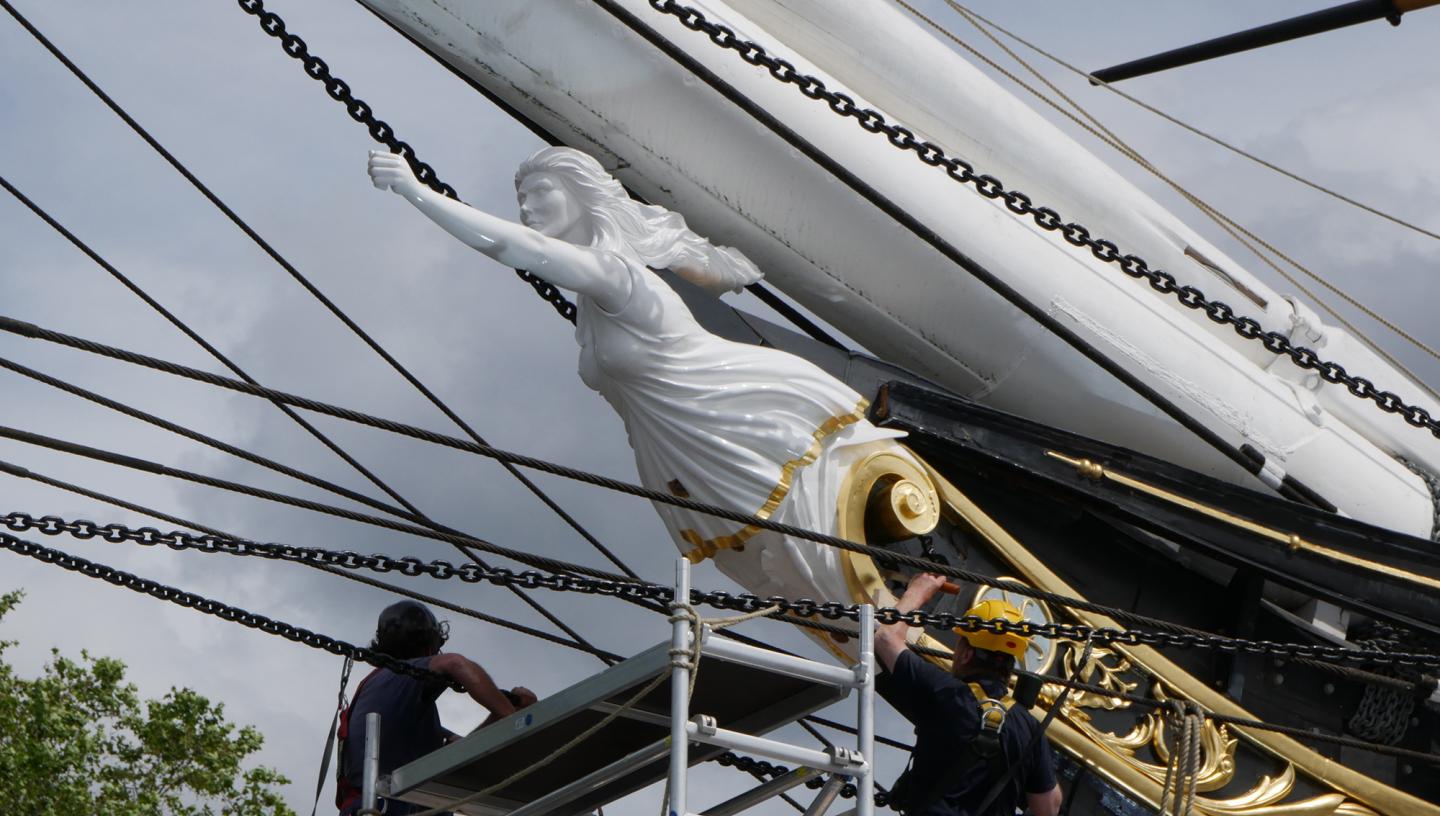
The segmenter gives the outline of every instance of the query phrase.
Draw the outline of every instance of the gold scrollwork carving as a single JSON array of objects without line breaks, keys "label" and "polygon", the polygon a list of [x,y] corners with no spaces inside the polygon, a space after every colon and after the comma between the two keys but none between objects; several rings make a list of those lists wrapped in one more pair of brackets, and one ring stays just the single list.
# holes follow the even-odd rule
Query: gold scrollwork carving
[{"label": "gold scrollwork carving", "polygon": [[[1278,762],[1272,776],[1265,776],[1239,797],[1200,800],[1195,812],[1228,816],[1280,816],[1284,814],[1324,816],[1375,816],[1376,812],[1440,815],[1440,807],[1330,760],[1288,737],[1241,728],[1239,732],[1260,756]],[[1095,726],[1084,708],[1068,704],[1069,717],[1062,711],[1050,728],[1052,742],[1083,762],[1120,789],[1153,806],[1158,803],[1160,785],[1138,766],[1160,767],[1136,756],[1154,741],[1155,724],[1142,721],[1124,735],[1110,734]],[[942,475],[932,469],[928,472],[943,500],[945,517],[954,523],[967,525],[1032,586],[1075,596],[1077,591]],[[1165,688],[1210,710],[1240,717],[1249,713],[1149,647],[1117,646],[1115,662],[1107,662],[1117,683],[1123,677],[1139,677],[1142,684],[1165,683]],[[1289,801],[1295,777],[1302,773],[1329,791],[1305,799]],[[1075,619],[1092,626],[1119,626],[1112,618],[1088,612],[1073,612]],[[1224,756],[1233,739],[1207,740],[1210,753]],[[1103,683],[1108,674],[1097,667],[1091,674]],[[1120,669],[1121,656],[1132,665],[1128,671]],[[1099,700],[1093,699],[1086,704],[1100,709]],[[1111,473],[1102,469],[1099,477],[1109,479]]]},{"label": "gold scrollwork carving", "polygon": [[[1121,697],[1083,690],[1073,690],[1057,714],[1084,735],[1092,745],[1121,760],[1126,767],[1157,787],[1163,783],[1171,756],[1172,741],[1167,720],[1159,710],[1145,713],[1128,732],[1119,735],[1095,726],[1090,710],[1120,711],[1132,708],[1132,703]],[[1261,776],[1249,789],[1231,798],[1196,797],[1195,812],[1212,816],[1377,816],[1373,810],[1336,792],[1287,801],[1295,788],[1296,770],[1292,763],[1285,763],[1277,774]],[[1105,647],[1094,647],[1084,665],[1080,664],[1081,648],[1066,648],[1060,661],[1060,676],[1129,696],[1148,679],[1152,698],[1163,703],[1169,699],[1163,683],[1139,669],[1123,654]],[[1201,730],[1202,760],[1196,774],[1196,790],[1202,793],[1217,791],[1231,784],[1237,773],[1236,753],[1238,742],[1223,725],[1207,720]],[[1063,686],[1049,683],[1042,692],[1042,703],[1053,706]],[[1147,751],[1154,761],[1143,758]]]},{"label": "gold scrollwork carving", "polygon": [[[1055,744],[1077,757],[1126,792],[1153,805],[1157,802],[1170,754],[1170,736],[1163,714],[1137,712],[1127,732],[1113,733],[1094,722],[1092,711],[1123,712],[1133,707],[1122,697],[1146,686],[1157,701],[1175,693],[1191,699],[1206,698],[1205,689],[1168,662],[1141,649],[1095,647],[1082,666],[1079,647],[1052,651],[1042,672],[1058,657],[1060,675],[1111,691],[1114,695],[1072,690],[1050,731]],[[1074,592],[941,476],[905,452],[883,451],[864,456],[851,467],[839,496],[838,517],[840,536],[865,542],[867,512],[882,511],[903,524],[903,529],[887,522],[885,534],[904,534],[932,528],[939,512],[953,523],[971,526],[1026,578],[1021,582],[1069,594]],[[1379,816],[1375,809],[1355,799],[1352,791],[1340,789],[1291,800],[1299,771],[1323,780],[1312,762],[1303,766],[1281,751],[1269,752],[1279,763],[1240,794],[1227,797],[1197,796],[1194,813],[1209,816]],[[1213,793],[1231,785],[1237,777],[1237,738],[1212,720],[1201,728],[1202,758],[1196,781],[1198,792]],[[895,600],[871,558],[846,551],[841,558],[853,600],[890,606]],[[1386,800],[1407,797],[1366,779],[1367,798]],[[1050,683],[1041,692],[1040,707],[1054,705],[1062,686]],[[917,630],[913,636],[922,645],[943,648],[942,644]],[[843,659],[842,643],[825,638],[827,647]],[[1093,625],[1115,625],[1113,621],[1080,617]],[[1150,663],[1166,667],[1163,680]],[[1044,606],[1041,619],[1054,620]],[[930,659],[948,667],[948,660]],[[888,494],[877,489],[890,485]]]}]

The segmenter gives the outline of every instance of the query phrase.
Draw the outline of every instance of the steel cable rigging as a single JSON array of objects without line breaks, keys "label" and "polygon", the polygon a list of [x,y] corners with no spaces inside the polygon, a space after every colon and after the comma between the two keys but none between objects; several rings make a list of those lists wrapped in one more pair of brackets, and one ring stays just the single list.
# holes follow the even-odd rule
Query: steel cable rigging
[{"label": "steel cable rigging", "polygon": [[[6,0],[0,0],[0,4],[30,33],[102,101],[282,267],[464,431],[479,443],[484,440],[311,284],[89,78]],[[269,463],[284,472],[378,508],[441,529],[446,529],[425,517],[418,509],[287,406],[279,406],[286,414],[405,508],[401,511],[339,486],[319,481],[277,463]],[[255,383],[253,379],[16,189],[0,178],[7,190],[114,277],[242,379]],[[633,578],[635,573],[548,496],[506,462],[501,465],[616,566]],[[546,635],[555,642],[575,647],[613,664],[615,656],[591,646],[577,632],[525,594],[511,586],[511,590],[572,638],[574,643]],[[348,95],[348,89],[342,81],[329,77],[321,60],[306,60],[312,76],[326,81],[328,91],[341,90],[352,116],[369,108]],[[757,295],[820,340],[836,345],[835,341],[768,292],[758,290]],[[573,320],[573,308],[553,286],[519,269],[516,273],[531,283],[563,315]],[[413,159],[413,154],[403,142],[382,138],[389,130],[383,122],[369,121],[371,133],[391,147]],[[297,37],[283,37],[283,22],[277,30],[262,14],[262,27],[285,40],[287,53],[305,52],[304,45]],[[253,455],[231,448],[229,452],[255,462]],[[483,565],[473,554],[462,549],[461,553]],[[430,169],[421,162],[416,171],[423,173]],[[735,633],[725,633],[739,640],[751,640]],[[447,184],[441,192],[454,196]],[[322,77],[311,70],[318,65]]]},{"label": "steel cable rigging", "polygon": [[[525,625],[386,582],[377,580],[327,564],[303,562],[307,566],[350,580],[368,585],[514,631],[524,635],[592,655],[607,661],[618,661],[624,658],[614,653],[589,647]],[[210,526],[61,480],[0,459],[0,472],[19,478],[26,479],[176,525],[225,539],[238,539],[234,535]],[[855,727],[813,715],[800,720],[801,726],[823,743],[828,742],[810,723],[854,734]],[[778,651],[777,647],[721,629],[717,634]],[[875,741],[904,750],[911,750],[913,746],[877,734]],[[663,609],[643,606],[648,610],[664,613]]]},{"label": "steel cable rigging", "polygon": [[[1092,114],[996,37],[986,26],[991,26],[1031,48],[1035,47],[952,0],[945,1],[986,37],[1077,112],[1073,113],[1045,94],[961,39],[938,22],[904,0],[897,0],[898,4],[926,24],[1028,92],[1082,129],[1128,158],[1174,190],[1243,246],[1312,301],[1323,308],[1355,336],[1367,342],[1380,356],[1434,396],[1434,391],[1398,359],[1368,337],[1366,333],[1320,296],[1285,270],[1261,248],[1308,276],[1419,350],[1439,360],[1440,352],[1367,306],[1197,196],[1162,171],[1134,149]],[[1042,51],[1043,55],[1074,71],[1078,69]]]},{"label": "steel cable rigging", "polygon": [[[0,532],[0,546],[13,552],[155,597],[332,653],[409,674],[429,673],[383,654],[194,594]],[[1277,732],[1334,744],[1350,745],[1379,753],[1440,765],[1439,755],[1281,726],[1260,721],[1207,712],[1206,716],[1235,725]],[[954,616],[924,616],[917,613],[905,614],[891,608],[877,611],[876,621],[902,622],[922,626],[921,617],[939,617],[954,620]],[[1106,697],[1123,696],[1113,690],[1069,680],[1058,680],[1040,675],[1045,680],[1094,692]],[[970,621],[972,631],[986,628],[986,624],[1009,623],[1002,618],[989,621]],[[655,586],[655,597],[667,597],[674,594],[669,588]],[[694,592],[692,602],[706,603],[711,593]],[[503,580],[524,580],[526,576],[505,575]],[[1158,705],[1157,701],[1135,697],[1148,705]],[[770,598],[761,602],[769,606]],[[737,607],[720,606],[729,610]]]},{"label": "steel cable rigging", "polygon": [[1430,238],[1440,240],[1440,234],[1347,196],[1288,170],[1185,122],[1102,80],[1030,42],[971,9],[950,0],[946,3],[964,16],[971,16],[1030,50],[1078,76],[1173,124],[1263,167],[1326,195]]},{"label": "steel cable rigging", "polygon": [[[310,563],[305,565],[333,575],[416,600],[557,645],[616,662],[624,658],[616,654],[584,645],[547,632],[429,595],[325,564]],[[17,478],[22,478],[186,528],[222,538],[237,538],[234,535],[210,526],[39,473],[31,469],[0,460],[0,471]]]},{"label": "steel cable rigging", "polygon": [[[1343,667],[1334,666],[1300,658],[1294,661],[1300,664],[1309,665],[1318,668],[1337,671],[1349,679],[1361,682],[1370,682],[1381,681],[1410,693],[1415,693],[1419,685],[1400,681],[1371,673]],[[47,479],[36,474],[31,473],[0,463],[0,470],[38,479],[48,484],[59,486],[63,489],[69,489],[104,500],[154,515],[157,512],[146,508],[140,508],[121,501],[117,501],[112,498],[75,488],[74,486]],[[784,616],[780,618],[787,622],[809,627],[851,636],[855,634],[851,631],[802,619],[798,619],[788,616]],[[104,532],[107,528],[86,524],[83,529],[89,529],[91,532],[85,536],[100,534],[108,540],[117,540]],[[192,523],[170,517],[165,517],[175,523],[179,523],[183,526],[197,527]],[[49,532],[57,532],[63,523],[57,519],[47,519],[44,521],[53,521],[55,527]],[[817,720],[822,724],[843,729],[848,728],[840,724]],[[552,636],[546,636],[543,632],[536,635],[557,642],[564,642]],[[327,568],[326,566],[303,560],[301,562],[313,567]],[[823,740],[808,723],[802,723],[806,728],[818,737]],[[888,744],[892,744],[898,747],[907,747],[900,743],[896,743],[892,740],[884,740]],[[503,625],[507,625],[517,629],[516,626],[505,621],[496,621]],[[395,590],[393,585],[384,584],[385,588]],[[1431,685],[1426,687],[1428,689],[1433,688],[1433,680],[1430,680]],[[157,543],[155,540],[141,542],[144,543]],[[580,648],[568,643],[563,643],[574,648]],[[156,533],[152,530],[142,531],[148,533]],[[332,566],[329,571],[337,571]],[[224,553],[227,550],[216,550]],[[526,631],[521,627],[519,631]],[[526,634],[535,634],[527,631]]]},{"label": "steel cable rigging", "polygon": [[[291,408],[280,403],[273,403],[299,425],[318,439],[355,469],[402,504],[404,509],[391,506],[359,493],[325,481],[158,418],[16,364],[13,371],[77,395],[245,459],[376,508],[436,529],[450,529],[431,520]],[[256,381],[177,317],[1,176],[0,185],[90,258],[245,382],[259,386]],[[512,590],[528,605],[576,641],[592,648],[578,632],[535,600],[516,590]],[[459,548],[463,556],[475,560],[475,554]]]},{"label": "steel cable rigging", "polygon": [[[408,514],[385,503],[190,429],[20,364],[0,358],[0,367],[213,448],[335,494],[401,518],[409,519]],[[419,526],[413,527],[370,516],[362,516],[328,506],[266,491],[257,492],[247,486],[222,482],[196,474],[170,469],[168,475],[202,484],[389,529],[467,546],[476,546],[480,540],[422,518],[414,519]],[[27,432],[7,429],[12,437],[50,448],[152,473],[167,471],[166,466],[132,457],[51,439]],[[737,632],[724,630],[722,636],[757,645],[763,645]],[[663,608],[635,601],[650,611],[663,614]],[[572,643],[578,649],[589,650],[585,644]],[[565,565],[572,569],[586,569],[577,565]],[[0,470],[8,466],[0,461]]]},{"label": "steel cable rigging", "polygon": [[[10,0],[0,0],[0,5],[113,112],[299,284],[469,437],[484,445],[483,438],[468,424],[301,273],[202,182],[11,5]],[[413,150],[393,137],[387,124],[373,119],[366,104],[350,97],[347,84],[330,76],[321,59],[308,58],[307,71],[312,59],[320,71],[311,75],[339,91],[352,115],[363,109],[373,134],[388,134],[387,146],[395,150],[405,148],[407,157],[413,161]],[[506,470],[597,550],[624,572],[631,571],[599,541],[536,485],[512,467],[505,465]],[[262,18],[262,26],[276,27],[264,21],[274,18],[288,53],[308,56],[303,42],[292,35],[284,35],[284,23],[272,15]],[[418,174],[423,167],[432,185],[440,184],[432,169],[419,162],[415,167]],[[262,4],[255,0],[247,11],[264,14]],[[410,505],[387,489],[404,506]],[[298,43],[297,50],[292,50],[292,42]],[[550,291],[555,288],[541,281]]]},{"label": "steel cable rigging", "polygon": [[[515,622],[389,583],[373,579],[327,564],[303,562],[307,566],[347,579],[417,600],[548,642],[590,654],[608,662],[622,660],[622,656],[573,641]],[[12,476],[29,480],[104,503],[224,539],[238,539],[234,535],[206,525],[42,474],[0,459],[0,471]],[[815,716],[810,716],[799,721],[802,726],[824,744],[825,739],[810,723],[816,724],[853,734],[855,730],[852,726]],[[718,634],[772,649],[776,647],[722,629]],[[878,735],[875,741],[909,751],[913,746]],[[643,606],[648,610],[664,613],[663,609]]]},{"label": "steel cable rigging", "polygon": [[[131,528],[118,523],[102,524],[53,516],[38,517],[14,511],[0,516],[0,525],[13,532],[35,531],[52,536],[67,534],[85,541],[97,537],[112,543],[136,543],[145,546],[163,545],[174,550],[196,550],[296,562],[312,561],[346,568],[459,581],[470,584],[512,585],[621,598],[641,598],[668,604],[674,600],[672,588],[620,578],[598,578],[563,572],[517,572],[504,568],[483,568],[473,564],[456,565],[443,561],[329,550],[322,548],[193,535],[179,531],[164,533],[153,528]],[[1012,622],[1002,618],[987,620],[969,614],[909,612],[887,607],[876,611],[876,620],[883,624],[900,623],[966,631],[1009,632],[1029,637],[1137,646],[1195,648],[1293,658],[1379,664],[1428,669],[1440,669],[1440,654],[1401,652],[1249,639],[1183,631],[1126,629],[1079,624]],[[692,603],[747,613],[773,606],[778,609],[769,616],[790,623],[853,637],[856,631],[808,619],[859,620],[859,605],[729,592],[714,590],[692,592]]]},{"label": "steel cable rigging", "polygon": [[[1173,296],[1185,308],[1201,311],[1212,322],[1230,327],[1242,338],[1262,344],[1268,352],[1287,357],[1299,368],[1317,373],[1326,383],[1343,385],[1351,394],[1440,438],[1440,421],[1421,406],[1407,403],[1397,394],[1377,387],[1371,379],[1351,374],[1340,364],[1323,358],[1312,348],[1293,344],[1284,334],[1265,330],[1256,319],[1240,314],[1229,304],[1208,298],[1196,287],[1180,284],[1171,273],[1151,268],[1144,259],[1123,252],[1112,240],[1094,237],[1084,225],[1065,221],[1056,210],[1035,204],[1024,192],[1006,188],[998,178],[979,172],[970,162],[951,156],[902,125],[891,123],[880,111],[861,107],[850,95],[829,89],[821,79],[803,73],[787,60],[769,54],[765,48],[708,19],[706,15],[675,0],[647,0],[655,12],[677,18],[686,28],[706,36],[716,47],[734,52],[743,62],[765,69],[777,82],[792,85],[806,98],[825,104],[836,116],[851,119],[866,132],[883,136],[894,148],[911,153],[924,164],[944,171],[955,182],[969,186],[988,199],[1000,201],[1016,217],[1030,217],[1039,228],[1056,233],[1077,248],[1088,249],[1097,260],[1117,267],[1124,275],[1143,280],[1156,292]],[[611,0],[592,0],[796,147],[1014,305],[1207,442],[1239,462],[1243,455],[1159,394],[1059,324],[1004,283],[884,197],[845,168],[769,115],[712,72]]]},{"label": "steel cable rigging", "polygon": [[[40,339],[252,395],[272,397],[297,407],[486,457],[502,459],[516,465],[595,485],[603,488],[820,543],[869,556],[881,562],[906,566],[997,588],[1071,608],[1103,614],[1119,620],[1196,636],[1211,636],[1207,633],[1120,609],[1051,593],[902,554],[688,499],[543,460],[440,434],[435,432],[267,388],[255,386],[207,372],[57,332],[0,315],[0,330]],[[594,574],[598,571],[570,564],[575,573]],[[14,370],[17,364],[0,357],[0,367]]]},{"label": "steel cable rigging", "polygon": [[[217,361],[245,382],[258,385],[257,381],[228,357],[100,255],[5,178],[0,175],[0,186],[147,305]],[[416,518],[420,517],[420,512],[391,487],[312,424],[288,406],[271,402],[285,415],[338,456],[366,479],[405,507],[405,515]]]}]

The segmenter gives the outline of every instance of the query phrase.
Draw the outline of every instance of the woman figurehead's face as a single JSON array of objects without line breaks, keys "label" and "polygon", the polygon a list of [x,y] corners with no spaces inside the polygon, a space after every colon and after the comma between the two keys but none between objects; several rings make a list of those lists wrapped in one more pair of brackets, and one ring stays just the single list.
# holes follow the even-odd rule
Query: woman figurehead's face
[{"label": "woman figurehead's face", "polygon": [[544,235],[577,243],[587,242],[589,237],[585,211],[579,201],[574,197],[558,175],[548,171],[539,171],[526,176],[517,187],[517,198],[519,205],[521,223]]}]

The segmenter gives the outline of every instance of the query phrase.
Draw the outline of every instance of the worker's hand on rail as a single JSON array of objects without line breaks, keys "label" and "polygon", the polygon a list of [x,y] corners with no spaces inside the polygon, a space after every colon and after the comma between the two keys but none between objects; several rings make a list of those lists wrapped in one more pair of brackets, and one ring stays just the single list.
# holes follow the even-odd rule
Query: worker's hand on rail
[{"label": "worker's hand on rail", "polygon": [[510,690],[510,692],[517,708],[524,708],[534,704],[538,699],[537,695],[532,691],[522,686],[517,686]]}]

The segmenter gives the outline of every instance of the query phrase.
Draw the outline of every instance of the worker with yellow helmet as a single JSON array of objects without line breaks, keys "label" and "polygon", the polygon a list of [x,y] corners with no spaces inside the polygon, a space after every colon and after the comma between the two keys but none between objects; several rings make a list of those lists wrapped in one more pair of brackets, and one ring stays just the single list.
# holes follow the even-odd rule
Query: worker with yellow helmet
[{"label": "worker with yellow helmet", "polygon": [[[1036,816],[1057,816],[1062,801],[1047,741],[1034,738],[1040,726],[1026,711],[1010,712],[1009,682],[1017,660],[1024,660],[1029,638],[1009,632],[955,630],[959,636],[949,674],[907,648],[908,625],[898,623],[879,627],[874,650],[886,673],[881,684],[885,698],[915,726],[916,741],[910,767],[891,793],[905,816],[1012,816],[1020,806]],[[941,576],[920,573],[912,578],[896,608],[907,613],[923,607],[947,583]],[[985,600],[966,613],[982,619],[1018,622],[1023,618],[1017,608],[1001,600]]]}]

